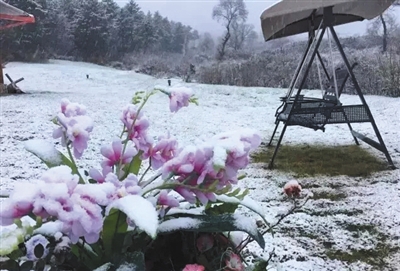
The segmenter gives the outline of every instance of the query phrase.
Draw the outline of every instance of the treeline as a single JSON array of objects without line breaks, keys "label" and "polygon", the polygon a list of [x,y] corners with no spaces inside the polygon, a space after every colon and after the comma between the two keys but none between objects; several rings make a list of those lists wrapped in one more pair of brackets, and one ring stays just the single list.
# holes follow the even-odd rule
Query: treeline
[{"label": "treeline", "polygon": [[136,2],[132,0],[122,7],[118,6],[115,0],[7,0],[8,3],[34,15],[37,23],[0,32],[1,57],[7,61],[38,61],[56,57],[61,57],[103,64],[123,58],[126,54],[137,53],[145,54],[150,53],[171,53],[184,54],[191,43],[200,38],[198,32],[190,27],[170,20],[162,16],[158,12],[145,14],[140,8]]}]

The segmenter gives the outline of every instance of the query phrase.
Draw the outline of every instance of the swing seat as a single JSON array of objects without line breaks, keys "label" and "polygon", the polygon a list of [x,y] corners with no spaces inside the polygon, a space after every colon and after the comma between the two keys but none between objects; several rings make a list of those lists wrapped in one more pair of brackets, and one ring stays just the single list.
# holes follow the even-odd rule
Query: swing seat
[{"label": "swing seat", "polygon": [[[340,104],[339,98],[349,77],[348,70],[339,68],[335,70],[339,97],[336,97],[335,84],[333,75],[329,80],[328,85],[322,99],[309,97],[304,97],[304,95],[299,95],[295,106],[293,106],[296,97],[285,98],[285,97],[280,98],[283,102],[276,112],[276,123],[282,121],[291,126],[297,125],[318,130],[325,130],[324,126],[329,123],[346,123],[346,120],[343,121],[344,108],[350,113],[348,107],[344,107]],[[360,110],[357,104],[352,111],[351,110],[354,122],[360,122],[356,120],[363,120],[364,112],[362,112],[362,107],[360,112],[352,112],[356,110]],[[351,67],[352,70],[358,63],[354,63]],[[333,116],[332,113],[340,113]],[[290,120],[288,119],[291,111]],[[359,115],[360,117],[355,117]]]},{"label": "swing seat", "polygon": [[[293,5],[292,0],[282,0],[263,12],[261,16],[263,33],[265,40],[269,40],[308,32],[308,40],[306,49],[297,67],[289,87],[287,96],[281,98],[282,103],[275,112],[276,124],[268,144],[270,147],[282,121],[284,124],[268,167],[271,170],[288,125],[296,125],[323,130],[326,124],[346,123],[356,144],[361,140],[385,154],[387,160],[394,170],[395,167],[356,78],[352,70],[354,66],[350,65],[336,32],[333,26],[366,19],[372,19],[383,13],[395,0],[371,0],[367,7],[363,0],[353,0],[343,1],[339,0],[329,1],[313,1],[301,0],[301,5]],[[328,81],[332,81],[319,51],[325,34],[328,34],[329,47],[332,67],[334,62],[332,51],[331,35],[336,45],[345,66],[346,70],[332,70],[335,81],[326,88],[322,87],[320,66],[317,66],[321,87],[325,92],[320,99],[304,97],[301,93],[316,56],[321,64]],[[342,91],[348,77],[352,77],[352,82],[360,100],[360,104],[352,105],[342,105],[339,100]],[[350,123],[363,123],[371,123],[377,139],[375,140],[355,131]],[[291,96],[299,81],[295,97]]]}]

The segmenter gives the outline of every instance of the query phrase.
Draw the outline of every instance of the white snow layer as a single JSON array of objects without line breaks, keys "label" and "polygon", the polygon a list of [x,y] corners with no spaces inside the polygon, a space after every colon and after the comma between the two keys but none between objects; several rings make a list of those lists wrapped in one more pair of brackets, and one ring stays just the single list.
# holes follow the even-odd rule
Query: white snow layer
[{"label": "white snow layer", "polygon": [[[0,97],[0,166],[1,190],[10,190],[16,182],[21,183],[31,182],[41,176],[46,167],[34,156],[24,149],[24,142],[31,139],[43,139],[54,144],[62,151],[59,141],[52,138],[52,132],[55,127],[51,120],[58,112],[62,98],[85,105],[94,122],[94,128],[88,148],[78,163],[85,168],[100,167],[100,146],[111,142],[121,131],[120,115],[123,107],[128,104],[136,91],[151,90],[155,85],[167,86],[167,79],[158,79],[128,71],[121,71],[91,64],[63,61],[51,61],[45,64],[8,63],[5,72],[26,78],[19,85],[27,94]],[[303,188],[302,193],[309,193],[317,190],[343,193],[347,196],[340,200],[312,199],[300,211],[285,219],[280,227],[276,227],[274,237],[265,234],[266,252],[261,251],[257,244],[252,243],[249,248],[254,254],[269,257],[267,252],[275,248],[273,263],[278,270],[292,271],[319,270],[323,271],[334,270],[372,270],[371,266],[362,260],[349,262],[326,256],[329,249],[350,253],[361,248],[377,247],[379,237],[375,233],[362,230],[356,232],[349,230],[349,225],[371,225],[378,231],[385,234],[387,247],[400,248],[400,169],[379,172],[368,178],[355,178],[344,176],[303,178],[297,179]],[[153,96],[144,110],[151,123],[150,132],[154,139],[168,132],[179,141],[180,147],[200,140],[207,140],[217,133],[246,128],[258,130],[266,143],[274,128],[274,112],[280,104],[279,97],[286,93],[286,89],[252,88],[214,85],[186,84],[174,79],[171,84],[192,88],[199,101],[199,106],[191,105],[174,114],[170,113],[168,96],[162,94]],[[283,194],[282,189],[286,182],[295,178],[292,174],[265,169],[265,164],[251,164],[245,171],[248,177],[239,182],[239,186],[250,189],[250,195],[257,203],[269,221],[278,219],[277,214],[286,212],[292,205]],[[365,96],[396,167],[400,167],[400,99],[376,96]],[[354,141],[346,125],[327,125],[325,133],[301,127],[288,127],[282,144],[296,144],[353,145]],[[384,264],[378,270],[400,270],[400,253],[385,253]],[[355,130],[374,138],[374,131],[369,123],[352,125]],[[344,104],[360,104],[359,97],[343,94],[340,101]],[[385,156],[361,141],[361,146],[383,160]],[[245,208],[239,208],[244,215],[260,219],[257,215]],[[304,91],[307,96],[320,97],[322,91]],[[86,79],[86,74],[90,74],[90,80]]]}]

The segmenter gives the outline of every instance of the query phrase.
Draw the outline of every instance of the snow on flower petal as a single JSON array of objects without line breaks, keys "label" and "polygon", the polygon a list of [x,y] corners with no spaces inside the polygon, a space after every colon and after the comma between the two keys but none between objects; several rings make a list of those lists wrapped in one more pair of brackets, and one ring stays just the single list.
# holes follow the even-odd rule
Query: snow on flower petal
[{"label": "snow on flower petal", "polygon": [[290,180],[292,181],[287,182],[284,187],[283,189],[285,194],[289,196],[290,197],[294,196],[297,197],[299,196],[302,189],[302,188],[299,183],[295,180]]},{"label": "snow on flower petal", "polygon": [[64,98],[64,99],[61,100],[61,112],[67,117],[73,117],[86,114],[86,107],[78,103],[73,103],[69,101],[70,100]]},{"label": "snow on flower petal", "polygon": [[175,87],[169,89],[170,106],[170,111],[172,112],[176,112],[182,108],[182,107],[186,107],[189,105],[190,99],[193,95],[193,91],[189,88],[185,87]]},{"label": "snow on flower petal", "polygon": [[158,198],[158,204],[163,206],[174,207],[179,207],[179,202],[177,199],[170,195],[167,194],[169,193],[165,190],[162,190],[159,195]]},{"label": "snow on flower petal", "polygon": [[102,164],[103,168],[106,167],[111,167],[116,165],[120,163],[121,162],[122,164],[126,164],[130,163],[133,157],[137,154],[137,150],[130,144],[128,144],[124,151],[124,146],[121,141],[122,140],[118,139],[113,141],[111,145],[106,145],[101,148],[101,153],[105,158],[105,159]]},{"label": "snow on flower petal", "polygon": [[56,122],[59,126],[53,132],[53,138],[61,138],[62,145],[65,146],[72,145],[74,155],[77,159],[81,158],[84,151],[87,147],[88,140],[90,139],[90,134],[93,129],[93,120],[86,115],[86,108],[79,104],[75,103],[71,103],[69,100],[63,99],[61,103],[61,113],[57,114]]},{"label": "snow on flower petal", "polygon": [[177,139],[172,138],[168,135],[169,136],[160,136],[156,144],[150,148],[148,152],[143,155],[143,158],[146,159],[149,157],[151,158],[151,165],[154,170],[161,168],[164,163],[170,160],[177,154],[178,150],[178,144],[176,140]]},{"label": "snow on flower petal", "polygon": [[14,187],[15,187],[9,198],[4,201],[0,203],[0,225],[5,226],[13,224],[14,219],[20,218],[30,213],[33,209],[33,203],[35,199],[39,193],[39,188],[32,183],[16,183]]},{"label": "snow on flower petal", "polygon": [[241,260],[240,256],[232,252],[230,252],[227,257],[225,261],[226,267],[224,270],[229,271],[244,271],[245,269],[245,267]]},{"label": "snow on flower petal", "polygon": [[128,104],[124,109],[120,120],[124,123],[129,140],[132,140],[138,150],[142,150],[142,151],[147,153],[153,142],[153,140],[147,133],[147,131],[149,126],[149,122],[142,112],[139,112],[139,108],[132,104]]}]

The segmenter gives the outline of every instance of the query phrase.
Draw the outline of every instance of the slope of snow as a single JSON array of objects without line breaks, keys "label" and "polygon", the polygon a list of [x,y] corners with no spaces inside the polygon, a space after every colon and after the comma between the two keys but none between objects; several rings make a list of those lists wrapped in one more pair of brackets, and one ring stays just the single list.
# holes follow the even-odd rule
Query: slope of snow
[{"label": "slope of snow", "polygon": [[[4,71],[15,77],[26,78],[19,85],[26,95],[0,97],[0,166],[1,190],[9,190],[15,182],[29,182],[40,176],[45,168],[36,157],[24,150],[24,141],[31,139],[44,139],[54,143],[59,142],[52,138],[53,125],[51,120],[59,109],[61,98],[86,105],[89,114],[94,120],[94,129],[88,149],[79,163],[86,168],[99,167],[101,145],[112,141],[120,132],[122,127],[119,119],[123,106],[128,104],[136,90],[150,90],[157,85],[167,85],[167,79],[158,79],[128,71],[121,71],[85,63],[76,63],[64,61],[51,61],[47,64],[9,63]],[[351,178],[346,176],[306,178],[298,180],[303,187],[312,187],[303,191],[309,193],[316,189],[346,193],[345,199],[334,201],[325,199],[311,200],[298,212],[286,219],[276,230],[275,236],[266,235],[266,252],[260,251],[256,244],[249,245],[250,252],[266,257],[275,246],[274,266],[279,270],[373,270],[367,263],[355,260],[351,262],[341,261],[327,257],[327,248],[346,252],[377,247],[378,237],[369,231],[352,232],[345,226],[349,223],[356,225],[373,225],[387,236],[384,243],[400,249],[400,169],[382,172],[367,178]],[[175,114],[169,112],[168,98],[161,94],[154,96],[145,108],[145,113],[151,121],[151,133],[154,138],[169,132],[178,139],[181,146],[198,140],[210,138],[214,134],[238,128],[252,128],[261,132],[264,142],[268,140],[274,128],[274,112],[280,104],[279,99],[287,91],[282,89],[250,88],[195,84],[185,84],[175,80],[172,84],[191,87],[199,99],[199,106],[192,105]],[[282,193],[282,187],[293,175],[264,169],[262,164],[251,164],[246,171],[248,177],[239,184],[252,190],[250,196],[258,202],[266,217],[277,220],[276,215],[287,211],[291,205]],[[397,167],[400,167],[400,99],[374,96],[367,96],[366,98],[387,146]],[[283,143],[299,143],[337,145],[355,144],[346,125],[329,125],[325,133],[299,127],[288,127]],[[400,255],[389,251],[380,270],[400,270]],[[370,124],[353,125],[357,131],[373,137],[373,130]],[[360,103],[357,96],[342,95],[342,103]],[[383,159],[383,155],[362,142],[362,147],[367,148]],[[308,95],[320,97],[321,91],[307,91]],[[243,214],[257,217],[246,209],[242,209]],[[88,73],[91,79],[85,78]]]}]

